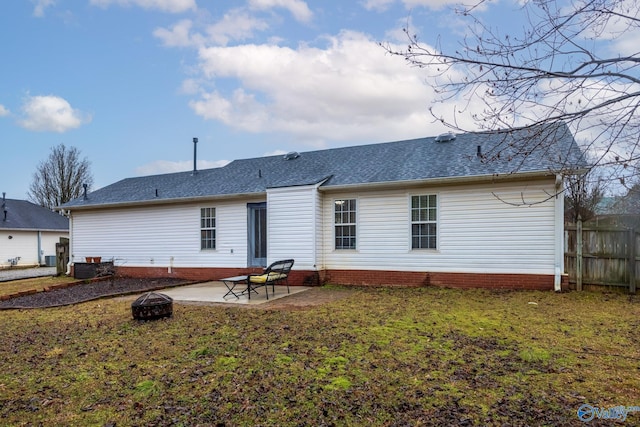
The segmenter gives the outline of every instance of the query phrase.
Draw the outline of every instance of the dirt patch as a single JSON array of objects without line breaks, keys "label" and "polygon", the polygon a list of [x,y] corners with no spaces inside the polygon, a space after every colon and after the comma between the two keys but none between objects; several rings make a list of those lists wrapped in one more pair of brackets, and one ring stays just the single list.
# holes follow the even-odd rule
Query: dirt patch
[{"label": "dirt patch", "polygon": [[356,289],[349,289],[329,287],[321,287],[319,288],[313,288],[306,291],[295,294],[263,304],[252,307],[268,310],[301,310],[310,307],[320,305],[345,298],[353,294]]}]

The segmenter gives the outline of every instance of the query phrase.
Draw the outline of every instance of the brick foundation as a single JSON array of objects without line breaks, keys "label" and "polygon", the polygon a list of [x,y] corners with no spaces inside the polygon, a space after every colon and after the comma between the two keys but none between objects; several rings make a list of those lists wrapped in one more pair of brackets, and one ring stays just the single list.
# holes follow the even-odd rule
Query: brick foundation
[{"label": "brick foundation", "polygon": [[383,271],[365,270],[326,270],[320,273],[322,279],[322,283],[328,283],[344,285],[373,286],[388,286],[413,287],[428,286],[430,284],[430,273],[424,272]]},{"label": "brick foundation", "polygon": [[[289,284],[293,286],[297,285],[314,286],[326,283],[342,285],[373,286],[390,286],[407,287],[436,286],[458,288],[516,289],[527,290],[554,290],[554,275],[518,274],[500,274],[420,272],[357,270],[337,270],[309,271],[293,270],[289,277]],[[261,273],[261,268],[173,268],[170,273],[167,267],[138,267],[122,266],[118,268],[118,275],[132,277],[171,277],[194,281],[216,280],[221,278],[252,273]],[[562,275],[562,290],[569,290],[568,276]]]},{"label": "brick foundation", "polygon": [[[323,283],[328,283],[350,285],[379,286],[403,286],[407,287],[436,286],[458,288],[516,289],[539,290],[554,290],[554,275],[516,274],[470,273],[409,272],[387,271],[339,270],[330,270],[324,272]],[[562,290],[568,290],[568,278],[565,274],[562,278]]]},{"label": "brick foundation", "polygon": [[[462,288],[512,289],[513,290],[554,290],[554,275],[520,274],[482,274],[460,273],[430,273],[430,281],[432,285],[447,287]],[[564,291],[568,289],[568,276],[563,275],[561,279],[561,287]]]},{"label": "brick foundation", "polygon": [[[168,267],[141,267],[121,266],[117,268],[117,274],[121,276],[143,278],[158,278],[165,277],[178,278],[193,281],[199,281],[218,280],[222,278],[254,273],[258,274],[262,273],[262,268],[172,268],[170,273]],[[314,286],[320,285],[318,273],[314,271],[303,271],[293,270],[289,276],[289,284],[293,286],[297,285]]]}]

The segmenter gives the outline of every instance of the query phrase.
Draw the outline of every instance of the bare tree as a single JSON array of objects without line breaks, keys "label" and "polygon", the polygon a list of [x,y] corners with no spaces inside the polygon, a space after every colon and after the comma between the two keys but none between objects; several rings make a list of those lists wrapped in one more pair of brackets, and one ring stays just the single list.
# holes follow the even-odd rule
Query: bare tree
[{"label": "bare tree", "polygon": [[600,177],[594,175],[593,170],[588,173],[580,175],[571,175],[566,178],[565,185],[565,220],[571,223],[576,223],[579,218],[583,221],[588,221],[594,218],[597,213],[597,207],[603,199],[605,194],[605,185],[603,181]]},{"label": "bare tree", "polygon": [[620,215],[635,216],[637,220],[640,215],[640,182],[637,182],[628,190],[626,194],[618,199],[612,208],[614,212]]},{"label": "bare tree", "polygon": [[67,148],[64,143],[52,148],[48,158],[39,164],[33,178],[28,195],[30,200],[40,205],[51,209],[80,196],[83,191],[83,184],[90,188],[94,182],[90,169],[90,163],[86,158],[80,159],[80,151],[76,147]]},{"label": "bare tree", "polygon": [[[627,44],[622,42],[637,40],[640,28],[640,3],[628,0],[524,0],[521,12],[529,21],[520,34],[511,34],[484,24],[481,11],[486,0],[481,0],[474,5],[455,11],[468,22],[469,34],[453,48],[443,48],[440,41],[433,41],[432,45],[420,41],[410,28],[405,28],[409,43],[406,49],[398,49],[389,44],[382,45],[391,54],[403,56],[410,65],[424,68],[434,78],[431,84],[438,95],[431,108],[434,117],[453,129],[464,131],[482,129],[506,133],[515,129],[532,129],[556,122],[564,122],[571,128],[582,148],[597,160],[591,166],[603,166],[609,177],[626,185],[638,171],[637,167],[640,156],[640,116],[637,111],[640,99],[640,52],[635,41]],[[444,101],[457,104],[453,111],[436,111]],[[474,129],[466,129],[460,116],[472,117]],[[533,132],[531,142],[537,137]]]}]

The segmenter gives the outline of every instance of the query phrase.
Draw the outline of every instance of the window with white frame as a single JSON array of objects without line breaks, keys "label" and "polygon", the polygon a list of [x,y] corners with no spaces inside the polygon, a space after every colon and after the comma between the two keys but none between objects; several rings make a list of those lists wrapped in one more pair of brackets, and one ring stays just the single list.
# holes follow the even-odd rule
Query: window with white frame
[{"label": "window with white frame", "polygon": [[437,249],[437,195],[418,195],[411,197],[411,219],[412,249]]},{"label": "window with white frame", "polygon": [[335,249],[356,249],[356,199],[342,199],[334,201],[334,215],[335,237]]},{"label": "window with white frame", "polygon": [[211,207],[207,207],[205,208],[201,208],[201,220],[200,224],[201,232],[201,249],[216,249],[216,209]]}]

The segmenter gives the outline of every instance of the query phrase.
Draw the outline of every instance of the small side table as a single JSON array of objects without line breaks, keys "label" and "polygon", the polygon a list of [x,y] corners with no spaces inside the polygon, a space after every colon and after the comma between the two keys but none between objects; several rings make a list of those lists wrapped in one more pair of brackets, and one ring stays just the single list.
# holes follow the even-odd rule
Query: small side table
[{"label": "small side table", "polygon": [[[241,276],[236,276],[220,279],[218,280],[224,283],[228,290],[228,291],[223,297],[224,300],[228,295],[232,295],[239,299],[239,295],[243,295],[249,288],[248,280],[248,276],[245,275]],[[237,293],[234,291],[237,285],[244,283],[248,286],[241,292]],[[250,293],[249,298],[250,300]]]}]

